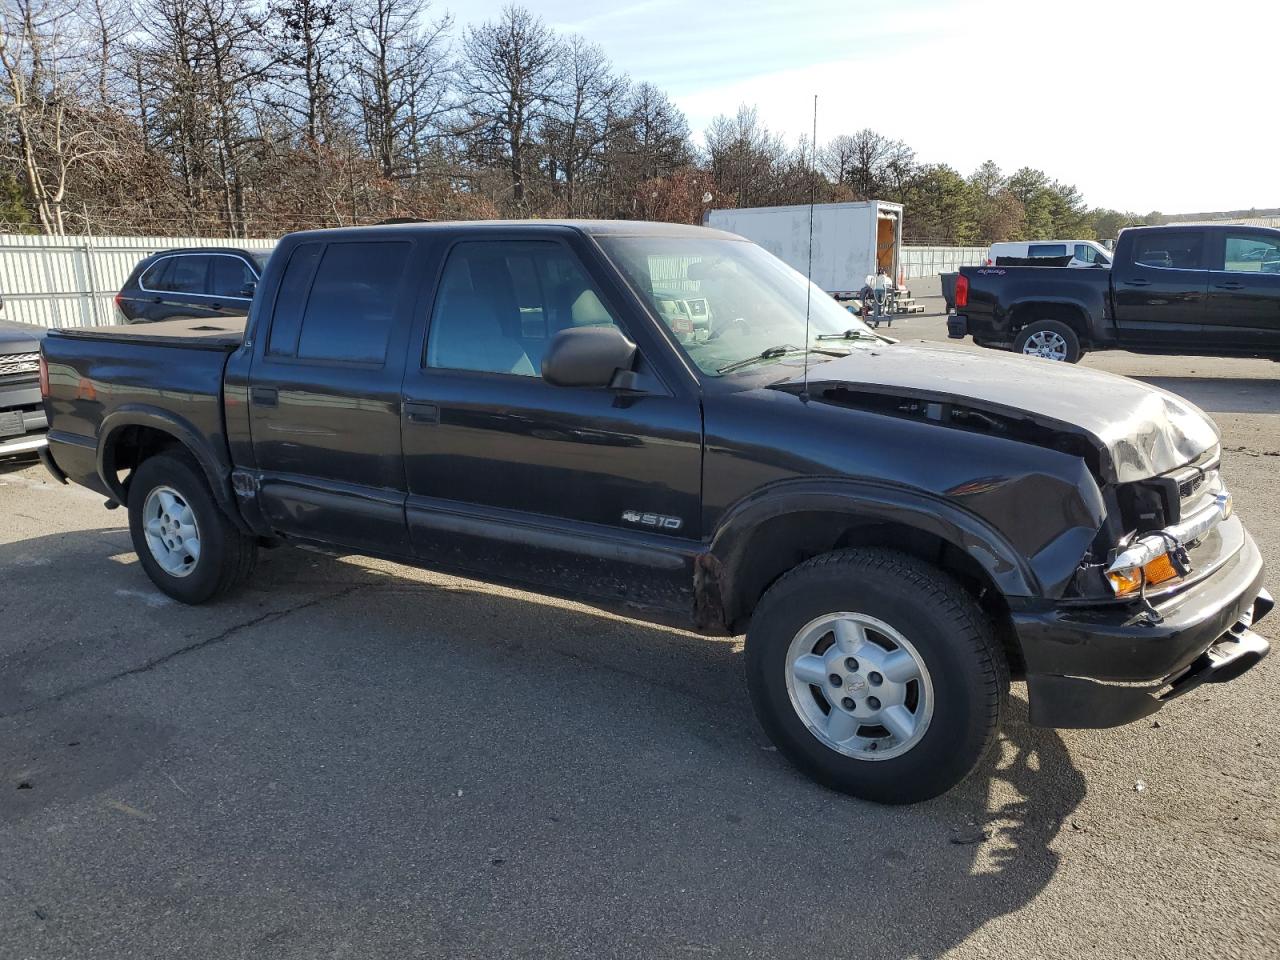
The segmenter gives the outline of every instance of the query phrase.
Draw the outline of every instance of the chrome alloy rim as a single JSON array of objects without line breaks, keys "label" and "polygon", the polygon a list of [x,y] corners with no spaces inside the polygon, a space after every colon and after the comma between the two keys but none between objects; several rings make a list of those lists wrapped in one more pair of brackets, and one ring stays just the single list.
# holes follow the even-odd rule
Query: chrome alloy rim
[{"label": "chrome alloy rim", "polygon": [[860,613],[840,612],[824,615],[808,623],[795,635],[788,649],[785,666],[788,690],[793,708],[808,729],[824,745],[840,753],[861,760],[886,760],[909,751],[923,738],[932,718],[934,698],[930,674],[917,650],[901,633],[882,621]]},{"label": "chrome alloy rim", "polygon": [[200,531],[193,511],[183,496],[171,487],[161,486],[150,491],[144,503],[142,520],[145,539],[152,556],[165,572],[174,577],[186,577],[197,567],[201,549]]},{"label": "chrome alloy rim", "polygon": [[1058,361],[1065,361],[1067,357],[1067,344],[1064,336],[1052,331],[1038,331],[1030,336],[1024,344],[1023,353],[1027,355],[1036,356]]}]

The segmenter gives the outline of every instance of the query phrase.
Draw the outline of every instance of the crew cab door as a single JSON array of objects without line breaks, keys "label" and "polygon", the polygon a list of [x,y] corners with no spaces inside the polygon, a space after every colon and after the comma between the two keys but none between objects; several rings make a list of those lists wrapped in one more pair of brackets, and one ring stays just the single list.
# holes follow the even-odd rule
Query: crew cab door
[{"label": "crew cab door", "polygon": [[1280,355],[1280,235],[1273,232],[1239,228],[1219,233],[1214,239],[1204,332],[1207,343],[1222,349]]},{"label": "crew cab door", "polygon": [[[403,432],[408,493],[407,517],[415,551],[426,562],[593,600],[691,612],[692,556],[700,535],[701,407],[695,382],[681,380],[644,315],[584,239],[544,231],[460,240],[441,252],[442,263],[432,306],[405,378]],[[638,392],[555,386],[540,378],[541,357],[552,337],[569,326],[614,324],[638,344]]]},{"label": "crew cab door", "polygon": [[1206,237],[1202,230],[1181,230],[1140,231],[1133,237],[1130,255],[1116,260],[1112,267],[1114,311],[1120,340],[1123,345],[1172,349],[1180,345],[1195,345],[1204,322],[1208,272]]},{"label": "crew cab door", "polygon": [[418,243],[408,238],[371,240],[304,241],[292,249],[278,284],[270,317],[257,335],[247,391],[253,455],[259,475],[259,502],[272,528],[286,536],[391,555],[410,555],[404,512],[405,489],[400,431],[400,389],[415,289],[413,265]]}]

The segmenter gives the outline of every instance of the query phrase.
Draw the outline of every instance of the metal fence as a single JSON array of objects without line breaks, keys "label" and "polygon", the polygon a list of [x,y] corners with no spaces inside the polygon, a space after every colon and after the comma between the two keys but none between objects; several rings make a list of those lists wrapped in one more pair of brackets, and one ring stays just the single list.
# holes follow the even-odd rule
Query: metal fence
[{"label": "metal fence", "polygon": [[[176,247],[234,246],[252,250],[269,250],[276,241],[269,239],[154,237],[58,237],[0,234],[0,296],[5,304],[0,318],[46,327],[95,326],[118,322],[112,300],[138,261],[155,252]],[[959,266],[981,264],[986,256],[986,247],[902,246],[900,263],[909,279],[927,277],[956,270]]]},{"label": "metal fence", "polygon": [[47,327],[94,326],[117,322],[112,300],[138,261],[155,252],[168,248],[230,246],[253,250],[269,250],[276,241],[265,239],[178,238],[170,237],[58,237],[0,234],[0,296],[5,304],[0,318]]},{"label": "metal fence", "polygon": [[905,246],[901,248],[900,264],[904,271],[907,279],[930,277],[943,273],[955,272],[959,267],[981,265],[986,261],[988,249],[983,247],[937,246]]}]

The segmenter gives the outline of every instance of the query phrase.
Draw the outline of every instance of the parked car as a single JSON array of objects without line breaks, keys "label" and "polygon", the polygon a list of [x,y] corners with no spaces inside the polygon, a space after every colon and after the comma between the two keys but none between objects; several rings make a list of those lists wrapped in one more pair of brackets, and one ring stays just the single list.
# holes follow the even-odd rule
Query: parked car
[{"label": "parked car", "polygon": [[1201,683],[1228,681],[1259,662],[1269,647],[1251,628],[1270,611],[1261,555],[1236,515],[1220,475],[1217,428],[1188,401],[1136,381],[1086,369],[1043,370],[1018,358],[891,343],[756,245],[719,231],[657,223],[405,224],[292,234],[275,249],[248,318],[54,331],[45,343],[50,471],[125,505],[140,565],[163,592],[188,604],[211,600],[251,577],[260,543],[295,543],[369,554],[592,603],[640,619],[722,635],[744,633],[748,691],[765,730],[790,760],[826,785],[877,801],[910,802],[940,794],[967,776],[988,749],[1006,712],[1010,676],[1026,678],[1032,723],[1099,728],[1135,720]]},{"label": "parked car", "polygon": [[1081,267],[1110,266],[1112,253],[1095,240],[1051,240],[1045,241],[1003,242],[991,244],[988,253],[987,265],[1001,265],[1003,260],[1034,261],[1040,259],[1052,261],[1068,258],[1062,266]]},{"label": "parked car", "polygon": [[136,266],[115,298],[116,306],[126,323],[153,322],[177,318],[214,318],[246,315],[268,255],[264,252],[233,248],[186,248],[162,251],[145,258]]},{"label": "parked car", "polygon": [[955,297],[955,313],[947,319],[950,338],[970,336],[980,345],[1076,363],[1084,351],[1114,349],[1153,353],[1280,358],[1280,229],[1231,225],[1185,225],[1125,229],[1119,234],[1112,269],[1099,271],[1021,267],[965,267],[960,270]]},{"label": "parked car", "polygon": [[47,419],[41,396],[39,381],[39,348],[46,331],[33,325],[0,320],[0,460],[21,456],[34,456],[44,444]]}]

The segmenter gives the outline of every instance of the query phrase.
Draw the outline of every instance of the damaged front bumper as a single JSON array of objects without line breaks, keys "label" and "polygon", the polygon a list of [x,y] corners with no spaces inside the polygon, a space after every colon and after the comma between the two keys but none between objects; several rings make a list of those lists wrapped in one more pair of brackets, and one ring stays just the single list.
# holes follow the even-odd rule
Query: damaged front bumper
[{"label": "damaged front bumper", "polygon": [[1091,606],[1050,605],[1013,611],[1012,618],[1026,663],[1030,722],[1043,727],[1094,728],[1121,725],[1152,714],[1170,700],[1202,684],[1232,681],[1262,660],[1269,651],[1269,643],[1251,629],[1273,609],[1273,599],[1263,588],[1264,571],[1261,554],[1235,518],[1225,521],[1219,529],[1241,540],[1239,549],[1212,574],[1146,609],[1134,603]]}]

